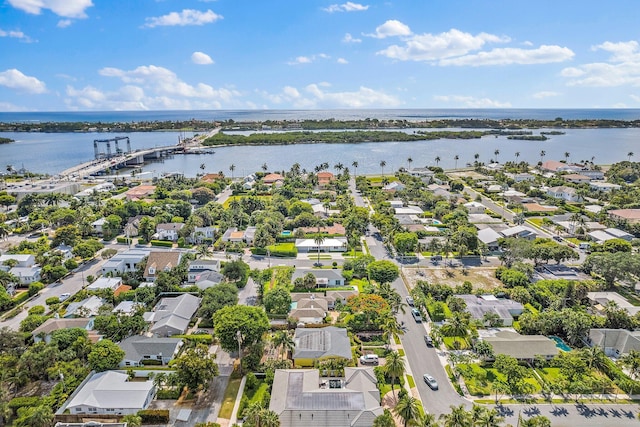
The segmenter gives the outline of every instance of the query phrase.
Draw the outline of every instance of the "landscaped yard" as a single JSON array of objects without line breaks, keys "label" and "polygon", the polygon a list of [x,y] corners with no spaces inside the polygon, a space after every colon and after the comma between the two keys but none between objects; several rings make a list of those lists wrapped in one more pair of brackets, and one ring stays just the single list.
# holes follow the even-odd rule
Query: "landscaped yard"
[{"label": "landscaped yard", "polygon": [[474,289],[490,289],[502,286],[501,282],[495,278],[495,268],[472,268],[464,270],[459,267],[454,268],[404,268],[404,274],[410,284],[410,287],[414,287],[417,281],[426,281],[430,283],[446,284],[452,286],[460,285],[466,281],[470,281],[473,285]]},{"label": "landscaped yard", "polygon": [[228,385],[225,391],[222,405],[219,413],[219,417],[225,419],[230,419],[239,389],[241,381],[241,378],[235,371],[230,378]]},{"label": "landscaped yard", "polygon": [[[477,364],[460,364],[458,367],[459,371],[463,378],[470,394],[477,396],[488,395],[495,393],[492,386],[493,383],[498,380],[505,381],[505,376],[493,368],[483,367]],[[530,376],[525,379],[526,382],[531,384],[535,387],[533,393],[539,393],[541,390],[541,385],[536,379],[532,370],[528,369],[530,372]]]},{"label": "landscaped yard", "polygon": [[466,338],[460,337],[443,337],[442,339],[447,349],[452,350],[464,350],[469,348],[469,344]]}]

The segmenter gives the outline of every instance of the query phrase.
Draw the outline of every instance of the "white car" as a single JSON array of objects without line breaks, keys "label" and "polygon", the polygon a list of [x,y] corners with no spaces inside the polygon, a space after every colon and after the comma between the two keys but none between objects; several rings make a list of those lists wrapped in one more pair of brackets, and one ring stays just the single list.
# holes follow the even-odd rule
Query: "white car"
[{"label": "white car", "polygon": [[364,365],[370,364],[374,365],[378,365],[379,363],[379,359],[377,355],[375,354],[368,354],[364,355],[361,355],[359,359],[361,364]]},{"label": "white car", "polygon": [[59,296],[60,303],[70,298],[71,294],[69,293],[64,293]]}]

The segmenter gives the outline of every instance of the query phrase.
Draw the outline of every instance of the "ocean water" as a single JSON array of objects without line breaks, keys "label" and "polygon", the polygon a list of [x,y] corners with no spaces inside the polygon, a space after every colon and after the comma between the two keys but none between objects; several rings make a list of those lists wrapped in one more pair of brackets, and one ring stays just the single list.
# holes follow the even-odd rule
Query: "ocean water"
[{"label": "ocean water", "polygon": [[[564,159],[564,152],[570,153],[570,162],[594,158],[596,163],[609,164],[626,159],[628,152],[636,152],[640,159],[640,128],[623,129],[569,129],[565,135],[555,136],[546,141],[519,141],[500,136],[469,140],[448,140],[346,144],[307,144],[280,146],[254,146],[220,147],[212,154],[175,156],[161,162],[147,164],[144,169],[152,173],[179,172],[191,177],[200,172],[203,163],[207,172],[223,172],[230,176],[229,166],[234,164],[236,177],[259,170],[265,162],[270,170],[287,170],[294,162],[309,170],[326,161],[332,166],[340,162],[353,171],[352,162],[358,161],[357,173],[381,173],[380,161],[386,161],[384,173],[391,173],[399,168],[408,166],[407,159],[411,157],[413,167],[436,165],[435,158],[440,157],[439,166],[446,168],[473,163],[476,152],[481,162],[515,160],[515,152],[520,153],[517,159],[534,163],[539,162],[542,149],[547,153],[544,159]],[[465,109],[415,110],[312,110],[199,111],[113,112],[0,113],[0,121],[68,121],[107,122],[199,119],[216,120],[255,121],[269,119],[361,119],[365,118],[419,120],[427,118],[515,118],[552,119],[559,116],[568,119],[592,118],[630,120],[640,119],[640,109],[581,110]],[[8,165],[33,171],[54,174],[79,163],[91,160],[94,156],[93,140],[111,138],[115,136],[130,136],[132,149],[177,144],[179,132],[137,132],[133,133],[0,133],[0,136],[15,139],[16,143],[0,145],[0,173]]]}]

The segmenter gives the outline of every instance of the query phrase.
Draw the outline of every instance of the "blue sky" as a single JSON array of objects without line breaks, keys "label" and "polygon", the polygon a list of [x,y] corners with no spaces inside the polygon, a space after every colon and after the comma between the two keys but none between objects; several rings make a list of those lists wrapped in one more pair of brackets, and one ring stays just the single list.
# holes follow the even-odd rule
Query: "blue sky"
[{"label": "blue sky", "polygon": [[608,3],[591,0],[416,0],[339,2],[314,0],[0,0],[0,111],[224,109],[437,108],[640,108],[640,47],[637,20],[640,15],[640,1],[620,0]]}]

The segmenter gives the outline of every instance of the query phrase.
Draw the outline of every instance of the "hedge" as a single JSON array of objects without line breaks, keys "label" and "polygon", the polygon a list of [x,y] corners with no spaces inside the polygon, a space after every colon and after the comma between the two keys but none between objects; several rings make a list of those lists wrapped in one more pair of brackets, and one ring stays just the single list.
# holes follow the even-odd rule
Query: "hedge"
[{"label": "hedge", "polygon": [[158,390],[156,395],[156,399],[161,400],[177,400],[180,396],[180,390],[178,389],[161,389],[159,390]]},{"label": "hedge", "polygon": [[14,305],[18,305],[30,298],[30,296],[28,292],[21,292],[13,298],[13,303]]},{"label": "hedge", "polygon": [[200,343],[209,345],[213,343],[213,336],[209,334],[197,334],[195,335],[173,335],[172,338],[180,338],[184,339],[188,341],[192,341],[196,343]]},{"label": "hedge", "polygon": [[149,409],[145,410],[141,410],[136,413],[142,418],[142,424],[166,424],[170,422],[169,414],[169,410],[163,409]]},{"label": "hedge", "polygon": [[11,409],[16,413],[19,408],[26,407],[30,407],[37,406],[41,403],[41,398],[37,396],[32,396],[30,397],[15,397],[10,400],[7,405]]},{"label": "hedge", "polygon": [[173,246],[173,242],[169,241],[159,240],[151,240],[151,242],[150,242],[152,246],[168,247],[172,247]]}]

